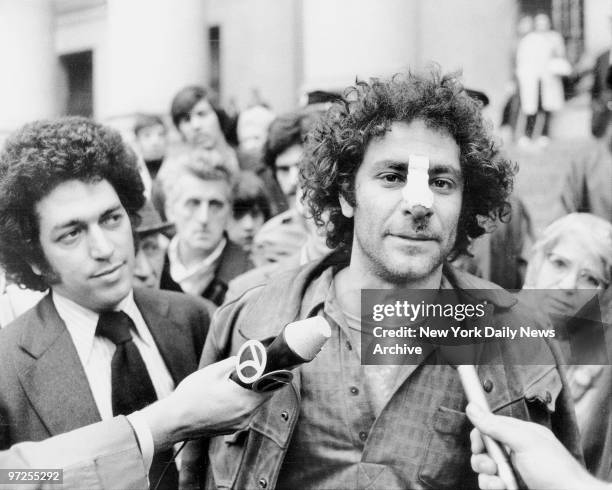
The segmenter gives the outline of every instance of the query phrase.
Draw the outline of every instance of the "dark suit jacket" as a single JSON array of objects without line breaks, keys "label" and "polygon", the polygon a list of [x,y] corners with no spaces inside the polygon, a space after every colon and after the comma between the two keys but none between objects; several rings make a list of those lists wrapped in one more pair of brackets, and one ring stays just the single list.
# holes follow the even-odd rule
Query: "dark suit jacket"
[{"label": "dark suit jacket", "polygon": [[[17,442],[42,440],[101,420],[83,368],[69,333],[54,307],[51,296],[47,295],[34,307],[19,317],[0,332],[0,449],[6,449]],[[210,321],[209,310],[199,299],[182,294],[135,288],[134,299],[153,337],[173,380],[177,384],[197,368]]]},{"label": "dark suit jacket", "polygon": [[[217,306],[221,305],[224,301],[229,282],[239,275],[253,268],[253,265],[249,258],[248,254],[238,245],[228,239],[225,247],[222,252],[213,280],[200,296],[211,301]],[[181,286],[174,281],[170,274],[170,265],[167,253],[160,282],[160,288],[172,291],[182,291]]]}]

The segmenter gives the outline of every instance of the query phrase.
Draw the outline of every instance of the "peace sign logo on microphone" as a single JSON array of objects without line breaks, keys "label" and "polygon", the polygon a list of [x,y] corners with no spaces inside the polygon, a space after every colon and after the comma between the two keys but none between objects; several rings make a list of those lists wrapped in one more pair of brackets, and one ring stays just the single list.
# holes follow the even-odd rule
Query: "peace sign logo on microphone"
[{"label": "peace sign logo on microphone", "polygon": [[244,343],[239,350],[236,365],[236,372],[240,381],[246,384],[252,383],[261,377],[264,372],[267,362],[267,353],[265,347],[260,341],[251,339]]}]

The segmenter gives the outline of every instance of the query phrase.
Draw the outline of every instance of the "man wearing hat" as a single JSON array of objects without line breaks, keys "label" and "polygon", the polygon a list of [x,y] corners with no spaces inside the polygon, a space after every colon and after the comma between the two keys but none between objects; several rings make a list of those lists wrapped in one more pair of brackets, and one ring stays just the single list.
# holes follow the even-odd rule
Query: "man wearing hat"
[{"label": "man wearing hat", "polygon": [[169,239],[166,235],[173,227],[172,223],[163,221],[151,202],[148,200],[138,213],[141,217],[141,223],[136,228],[137,241],[136,246],[136,252],[134,268],[134,278],[135,284],[143,287],[159,289],[166,251],[169,243]]}]

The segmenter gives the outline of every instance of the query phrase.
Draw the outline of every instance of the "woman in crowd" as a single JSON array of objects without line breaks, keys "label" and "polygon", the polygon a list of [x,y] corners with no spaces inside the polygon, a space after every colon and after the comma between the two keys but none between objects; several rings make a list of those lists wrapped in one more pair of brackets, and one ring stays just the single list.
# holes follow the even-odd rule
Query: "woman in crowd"
[{"label": "woman in crowd", "polygon": [[[569,363],[581,363],[568,366],[568,376],[575,404],[587,468],[597,477],[606,478],[612,465],[612,390],[609,361],[602,359],[601,355],[610,357],[610,333],[604,328],[610,321],[612,258],[612,224],[596,216],[585,213],[572,213],[557,220],[545,229],[540,240],[534,246],[534,251],[527,268],[524,289],[521,294],[526,301],[543,309],[556,328],[557,340]],[[587,365],[586,362],[595,363],[600,362],[608,365]],[[607,350],[600,349],[607,344]]]}]

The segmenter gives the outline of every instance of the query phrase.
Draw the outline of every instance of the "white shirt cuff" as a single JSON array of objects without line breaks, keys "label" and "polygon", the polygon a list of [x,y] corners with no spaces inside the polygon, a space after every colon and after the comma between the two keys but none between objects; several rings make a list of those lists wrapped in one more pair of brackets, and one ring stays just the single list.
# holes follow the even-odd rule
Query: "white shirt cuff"
[{"label": "white shirt cuff", "polygon": [[142,415],[137,411],[126,416],[134,431],[139,444],[146,473],[149,472],[154,454],[154,444],[152,432]]}]

